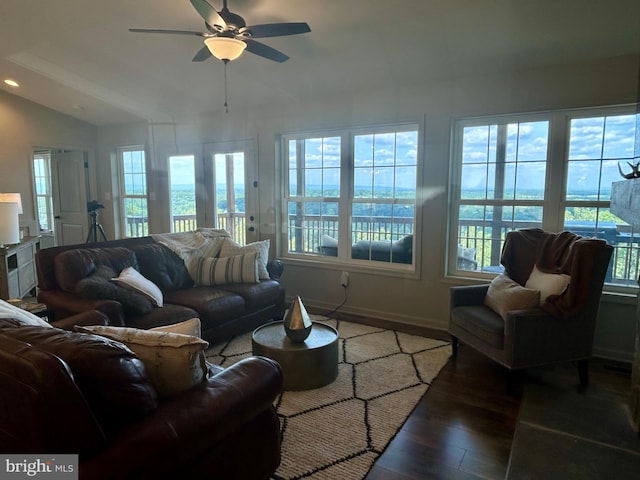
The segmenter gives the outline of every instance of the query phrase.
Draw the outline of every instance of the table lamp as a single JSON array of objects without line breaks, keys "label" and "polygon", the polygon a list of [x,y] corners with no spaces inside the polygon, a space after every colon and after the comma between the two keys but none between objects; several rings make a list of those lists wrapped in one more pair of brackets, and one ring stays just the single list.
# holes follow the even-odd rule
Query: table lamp
[{"label": "table lamp", "polygon": [[0,247],[5,247],[8,245],[20,243],[19,214],[19,207],[18,203],[12,202],[11,203],[5,202],[0,202]]},{"label": "table lamp", "polygon": [[0,193],[0,203],[18,203],[18,213],[23,215],[23,211],[21,199],[21,193]]}]

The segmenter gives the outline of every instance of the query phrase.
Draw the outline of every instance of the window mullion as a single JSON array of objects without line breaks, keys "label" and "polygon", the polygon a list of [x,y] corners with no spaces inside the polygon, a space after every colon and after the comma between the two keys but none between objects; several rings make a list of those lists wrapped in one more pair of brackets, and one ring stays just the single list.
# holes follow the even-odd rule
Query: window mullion
[{"label": "window mullion", "polygon": [[340,199],[348,199],[348,201],[339,201],[338,236],[338,256],[346,259],[350,257],[353,233],[351,229],[352,206],[354,195],[353,187],[354,151],[353,134],[342,133],[341,138],[340,163],[341,174],[340,183]]},{"label": "window mullion", "polygon": [[566,179],[568,168],[568,140],[569,118],[563,113],[557,113],[550,118],[550,136],[547,156],[546,191],[543,209],[543,219],[542,228],[552,231],[562,231],[564,222]]}]

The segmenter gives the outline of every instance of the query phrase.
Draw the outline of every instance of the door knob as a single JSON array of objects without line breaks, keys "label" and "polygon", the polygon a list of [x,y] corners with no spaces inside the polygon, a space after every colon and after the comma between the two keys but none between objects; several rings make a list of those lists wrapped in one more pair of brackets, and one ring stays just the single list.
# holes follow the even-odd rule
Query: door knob
[{"label": "door knob", "polygon": [[248,228],[249,233],[250,232],[254,232],[255,231],[255,227],[252,226]]}]

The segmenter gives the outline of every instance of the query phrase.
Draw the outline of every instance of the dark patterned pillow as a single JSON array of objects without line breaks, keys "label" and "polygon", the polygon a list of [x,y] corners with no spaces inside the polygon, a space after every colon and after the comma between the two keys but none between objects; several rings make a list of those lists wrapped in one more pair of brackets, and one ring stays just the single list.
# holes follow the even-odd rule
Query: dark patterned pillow
[{"label": "dark patterned pillow", "polygon": [[151,312],[153,307],[149,299],[144,296],[129,289],[124,288],[111,281],[116,275],[113,269],[108,266],[103,265],[97,267],[94,273],[76,283],[75,292],[83,298],[96,300],[105,299],[115,300],[121,303],[125,315],[143,315]]}]

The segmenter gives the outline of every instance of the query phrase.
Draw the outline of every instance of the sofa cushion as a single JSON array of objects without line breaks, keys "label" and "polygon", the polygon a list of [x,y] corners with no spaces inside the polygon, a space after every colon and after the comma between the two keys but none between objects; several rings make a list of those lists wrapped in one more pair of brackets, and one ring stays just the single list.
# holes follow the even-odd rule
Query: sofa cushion
[{"label": "sofa cushion", "polygon": [[144,363],[150,379],[161,397],[171,397],[179,394],[206,380],[207,369],[204,352],[209,344],[200,338],[188,335],[163,331],[154,331],[123,327],[95,326],[77,327],[79,331],[100,335],[126,344]]},{"label": "sofa cushion", "polygon": [[223,286],[224,290],[235,293],[244,299],[245,309],[248,312],[254,312],[273,304],[276,303],[280,296],[284,302],[285,291],[280,283],[274,280],[264,280],[257,284],[233,284]]},{"label": "sofa cushion", "polygon": [[269,256],[270,240],[257,241],[243,246],[229,238],[224,238],[220,252],[219,257],[228,257],[256,251],[257,255],[258,269],[259,279],[269,279],[270,277],[266,267],[268,262]]},{"label": "sofa cushion", "polygon": [[[197,311],[202,324],[203,330],[208,330],[216,326],[243,316],[246,312],[246,306],[245,301],[242,296],[235,293],[226,287],[232,286],[218,287],[203,286],[190,289],[170,292],[165,297],[166,303],[185,306]],[[262,282],[254,285],[261,285],[266,282]]]},{"label": "sofa cushion", "polygon": [[223,285],[237,283],[258,283],[258,265],[256,252],[249,252],[244,254],[221,258],[213,258],[209,257],[199,259],[197,270],[196,285],[203,286]]},{"label": "sofa cushion", "polygon": [[539,305],[540,291],[523,287],[503,273],[502,274],[495,277],[490,284],[484,301],[485,305],[493,310],[505,319],[509,311],[533,308]]},{"label": "sofa cushion", "polygon": [[164,292],[193,287],[193,281],[182,258],[164,244],[156,243],[136,246],[132,248],[136,255],[140,273],[154,283]]},{"label": "sofa cushion", "polygon": [[114,271],[111,267],[104,265],[99,265],[93,273],[77,282],[75,291],[80,297],[84,298],[97,300],[104,299],[116,300],[121,304],[125,315],[142,315],[151,312],[153,307],[150,301],[147,297],[127,288],[122,287],[110,280],[116,275]]},{"label": "sofa cushion", "polygon": [[98,336],[66,331],[61,329],[26,326],[15,327],[5,323],[0,323],[0,330],[3,335],[29,343],[64,360],[71,370],[77,384],[105,430],[110,430],[129,421],[150,414],[158,407],[157,393],[151,383],[143,363],[126,345]]},{"label": "sofa cushion", "polygon": [[155,307],[163,307],[163,295],[161,290],[153,282],[146,278],[138,271],[132,267],[127,267],[116,277],[112,278],[112,281],[125,288],[127,288],[148,298]]},{"label": "sofa cushion", "polygon": [[130,266],[137,267],[137,261],[134,252],[126,248],[120,247],[106,248],[76,249],[65,251],[57,255],[54,260],[56,280],[60,288],[65,291],[73,293],[77,282],[94,272],[98,266],[103,265],[110,266],[117,274],[125,268]]},{"label": "sofa cushion", "polygon": [[474,306],[460,306],[453,309],[451,316],[451,323],[468,332],[473,336],[498,349],[502,349],[504,345],[504,332],[505,324],[503,318],[487,306]]},{"label": "sofa cushion", "polygon": [[143,315],[131,316],[126,316],[124,326],[145,329],[149,329],[154,327],[170,325],[200,316],[195,310],[181,305],[174,305],[165,301],[163,308],[153,308],[151,312]]}]

